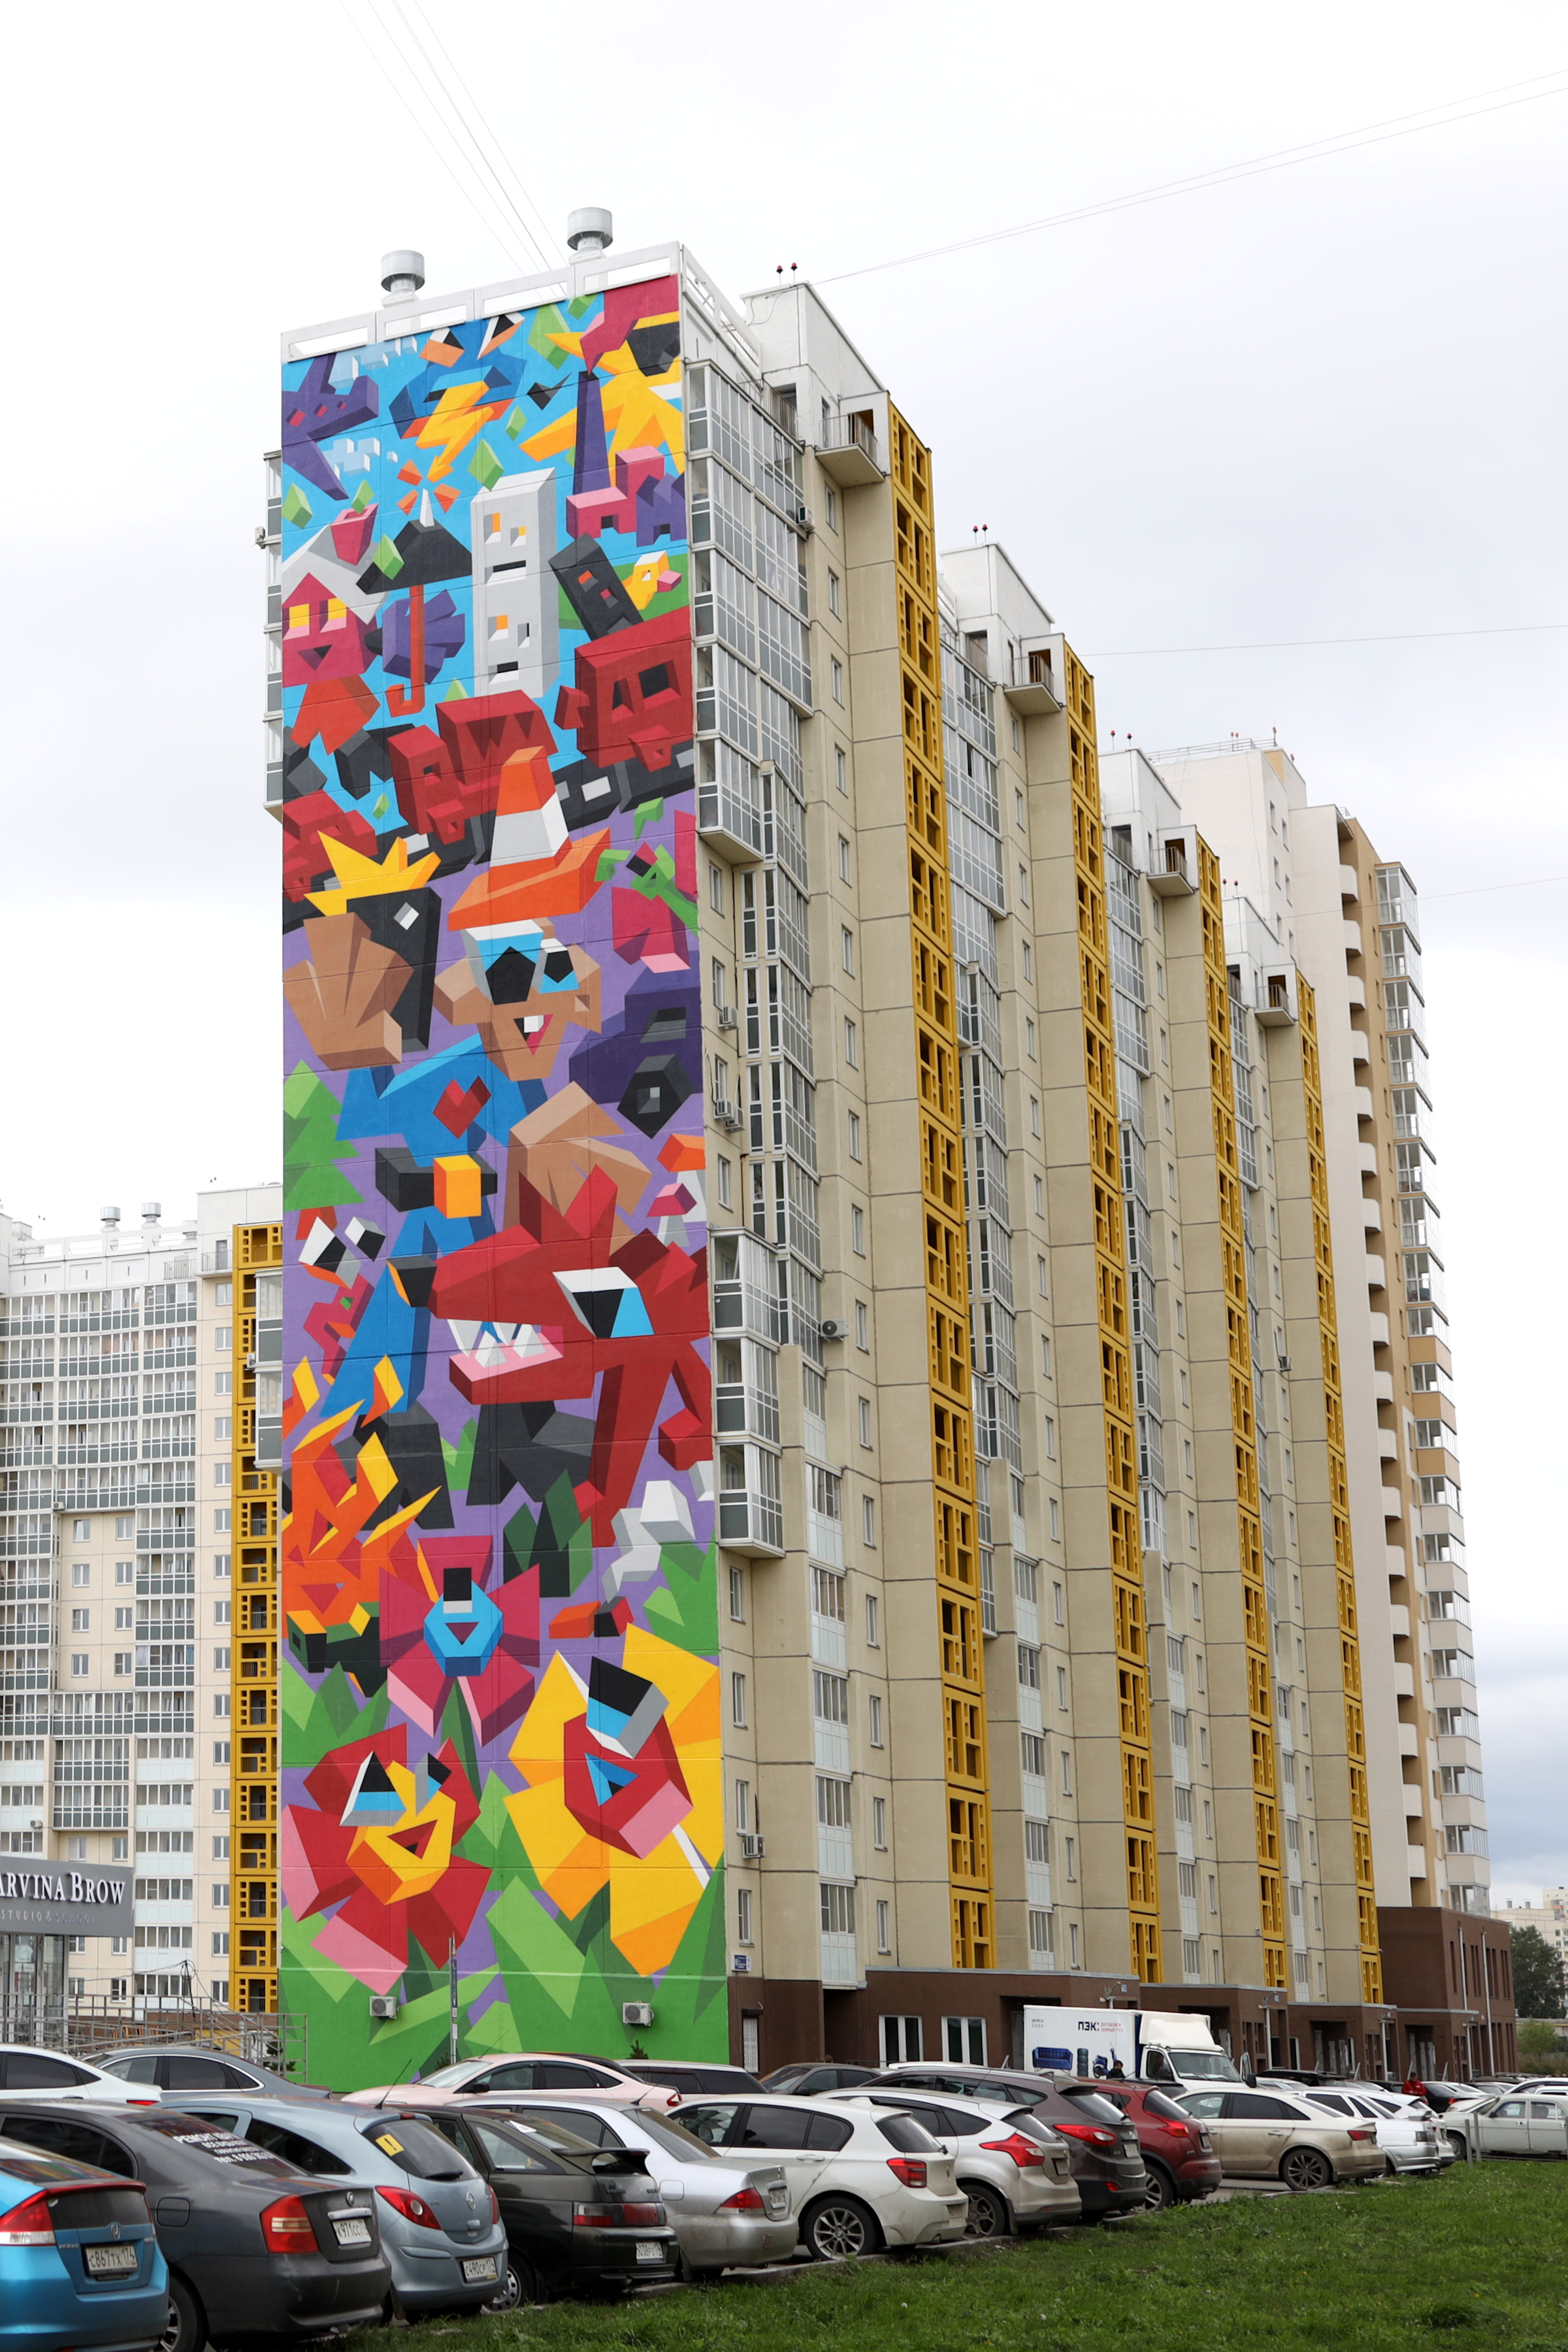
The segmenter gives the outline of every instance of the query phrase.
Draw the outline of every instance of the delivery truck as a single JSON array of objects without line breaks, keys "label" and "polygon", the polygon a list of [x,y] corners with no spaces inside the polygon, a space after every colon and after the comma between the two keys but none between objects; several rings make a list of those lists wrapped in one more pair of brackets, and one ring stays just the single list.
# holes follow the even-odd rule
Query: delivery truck
[{"label": "delivery truck", "polygon": [[1205,2015],[1114,2009],[1079,2012],[1067,2007],[1029,2006],[1024,2010],[1026,2065],[1031,2070],[1094,2079],[1109,2076],[1119,2064],[1123,2077],[1163,2084],[1177,2090],[1240,2083],[1243,2078],[1214,2038],[1208,2019]]}]

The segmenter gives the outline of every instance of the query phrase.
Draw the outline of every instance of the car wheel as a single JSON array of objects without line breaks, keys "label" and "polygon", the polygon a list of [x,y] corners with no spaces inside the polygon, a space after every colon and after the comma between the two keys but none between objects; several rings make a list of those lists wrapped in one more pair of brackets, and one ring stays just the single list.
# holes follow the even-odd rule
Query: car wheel
[{"label": "car wheel", "polygon": [[811,2257],[821,2262],[850,2259],[875,2252],[880,2243],[880,2232],[872,2211],[860,2200],[846,2194],[825,2196],[807,2208],[801,2221],[801,2238]]},{"label": "car wheel", "polygon": [[1151,2163],[1145,2158],[1146,2182],[1144,2195],[1145,2210],[1156,2211],[1169,2209],[1176,2200],[1176,2190],[1171,2177],[1161,2165]]},{"label": "car wheel", "polygon": [[170,2302],[167,2325],[159,2344],[158,2352],[200,2352],[206,2340],[206,2322],[201,2307],[192,2291],[178,2274],[171,2272],[168,2280]]},{"label": "car wheel", "polygon": [[1011,2233],[1012,2219],[1007,2201],[1001,2192],[980,2181],[960,2180],[957,2185],[969,2200],[965,2236],[977,2240],[996,2239]]},{"label": "car wheel", "polygon": [[1468,2143],[1464,2135],[1457,2132],[1448,2132],[1446,2137],[1458,2161],[1466,2161],[1468,2154]]},{"label": "car wheel", "polygon": [[540,2300],[537,2275],[527,2262],[520,2263],[509,2254],[509,2270],[506,2283],[499,2294],[481,2307],[488,2314],[506,2313]]},{"label": "car wheel", "polygon": [[1331,2163],[1320,2152],[1311,2148],[1299,2147],[1289,2150],[1281,2160],[1279,2175],[1288,2187],[1294,2190],[1314,2189],[1331,2185],[1334,2177]]}]

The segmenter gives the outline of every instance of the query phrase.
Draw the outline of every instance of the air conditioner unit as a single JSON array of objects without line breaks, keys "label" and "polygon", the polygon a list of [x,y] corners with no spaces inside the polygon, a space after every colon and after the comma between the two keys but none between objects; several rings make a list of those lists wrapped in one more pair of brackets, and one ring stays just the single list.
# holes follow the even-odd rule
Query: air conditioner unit
[{"label": "air conditioner unit", "polygon": [[715,1106],[713,1114],[716,1123],[726,1131],[732,1132],[738,1130],[742,1125],[740,1114],[732,1104],[724,1103]]},{"label": "air conditioner unit", "polygon": [[1291,1359],[1289,1355],[1280,1354],[1278,1358],[1278,1370],[1282,1372],[1289,1372],[1291,1369]]},{"label": "air conditioner unit", "polygon": [[836,1340],[845,1337],[845,1327],[837,1320],[827,1319],[820,1323],[819,1329],[820,1337],[826,1340]]},{"label": "air conditioner unit", "polygon": [[765,1849],[763,1837],[755,1833],[742,1833],[740,1840],[742,1859],[752,1861],[759,1861],[764,1858]]},{"label": "air conditioner unit", "polygon": [[815,529],[816,518],[814,509],[808,505],[803,503],[797,509],[797,527],[805,532],[809,532]]},{"label": "air conditioner unit", "polygon": [[257,1368],[258,1359],[256,1353],[249,1353],[245,1360],[244,1368],[247,1372],[254,1373]]},{"label": "air conditioner unit", "polygon": [[653,2025],[655,2013],[653,2004],[641,2001],[626,2001],[622,2004],[621,2014],[623,2025],[635,2028],[647,2028]]},{"label": "air conditioner unit", "polygon": [[736,1007],[730,1004],[722,1004],[718,1009],[718,1026],[722,1030],[735,1030],[738,1026],[738,1015]]},{"label": "air conditioner unit", "polygon": [[397,2018],[399,2004],[395,1995],[372,1995],[369,2005],[371,2017],[377,2020],[392,2020]]}]

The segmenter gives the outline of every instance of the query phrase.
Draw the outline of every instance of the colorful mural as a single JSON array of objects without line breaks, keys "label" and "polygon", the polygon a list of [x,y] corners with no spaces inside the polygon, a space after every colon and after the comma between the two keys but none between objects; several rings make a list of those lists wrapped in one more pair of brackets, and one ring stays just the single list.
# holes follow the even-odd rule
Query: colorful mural
[{"label": "colorful mural", "polygon": [[[649,2047],[721,2055],[727,2048],[689,627],[678,283],[673,277],[289,364],[284,373],[282,632],[286,1049],[285,1514],[282,1531],[281,2006],[309,2016],[312,2070],[339,2086],[402,2077],[446,2058],[448,1955],[457,1954],[464,2053],[564,2046],[625,2054],[624,2000],[655,2002]],[[396,2020],[372,2024],[369,1996],[397,1993]]]}]

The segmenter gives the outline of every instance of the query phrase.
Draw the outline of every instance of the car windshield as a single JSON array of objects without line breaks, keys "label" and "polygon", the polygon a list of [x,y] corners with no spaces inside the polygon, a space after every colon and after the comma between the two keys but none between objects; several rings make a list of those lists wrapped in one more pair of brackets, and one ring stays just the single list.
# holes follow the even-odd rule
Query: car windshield
[{"label": "car windshield", "polygon": [[298,2167],[242,2137],[203,2118],[167,2108],[156,2111],[143,2110],[137,2115],[134,2129],[153,2132],[206,2159],[244,2170],[259,2178],[298,2180],[300,2177]]},{"label": "car windshield", "polygon": [[1240,2082],[1242,2078],[1229,2058],[1217,2050],[1187,2050],[1168,2053],[1172,2063],[1184,2080]]},{"label": "car windshield", "polygon": [[592,2156],[605,2144],[597,2138],[589,2138],[548,2109],[520,2109],[510,2112],[516,2126],[538,2137],[549,2147],[563,2154]]},{"label": "car windshield", "polygon": [[1163,2120],[1187,2120],[1186,2111],[1161,2091],[1150,2090],[1144,2095],[1143,2113]]},{"label": "car windshield", "polygon": [[1060,2086],[1076,2106],[1097,2122],[1117,2124],[1122,2120],[1122,2113],[1111,2100],[1098,2094],[1079,2091],[1067,2083]]},{"label": "car windshield", "polygon": [[360,2126],[361,2136],[396,2160],[403,2168],[416,2177],[436,2179],[462,2179],[475,2178],[472,2168],[458,2151],[426,2125],[401,2115],[390,2119],[379,2114]]},{"label": "car windshield", "polygon": [[557,2170],[536,2135],[517,2129],[500,2118],[470,2113],[464,2118],[493,2171],[520,2172]]},{"label": "car windshield", "polygon": [[445,2067],[430,2074],[422,2075],[420,2079],[422,2086],[442,2088],[454,2087],[467,2081],[479,2069],[475,2062],[465,2062],[460,2063]]},{"label": "car windshield", "polygon": [[1061,2143],[1058,2136],[1051,2126],[1044,2123],[1037,2110],[1021,2108],[1006,2115],[1003,2119],[1011,2129],[1038,2140],[1043,2145],[1060,2147]]},{"label": "car windshield", "polygon": [[721,2162],[711,2148],[672,2119],[654,2117],[638,2111],[634,2121],[628,2116],[626,2128],[645,2137],[656,2147],[681,2161]]}]

